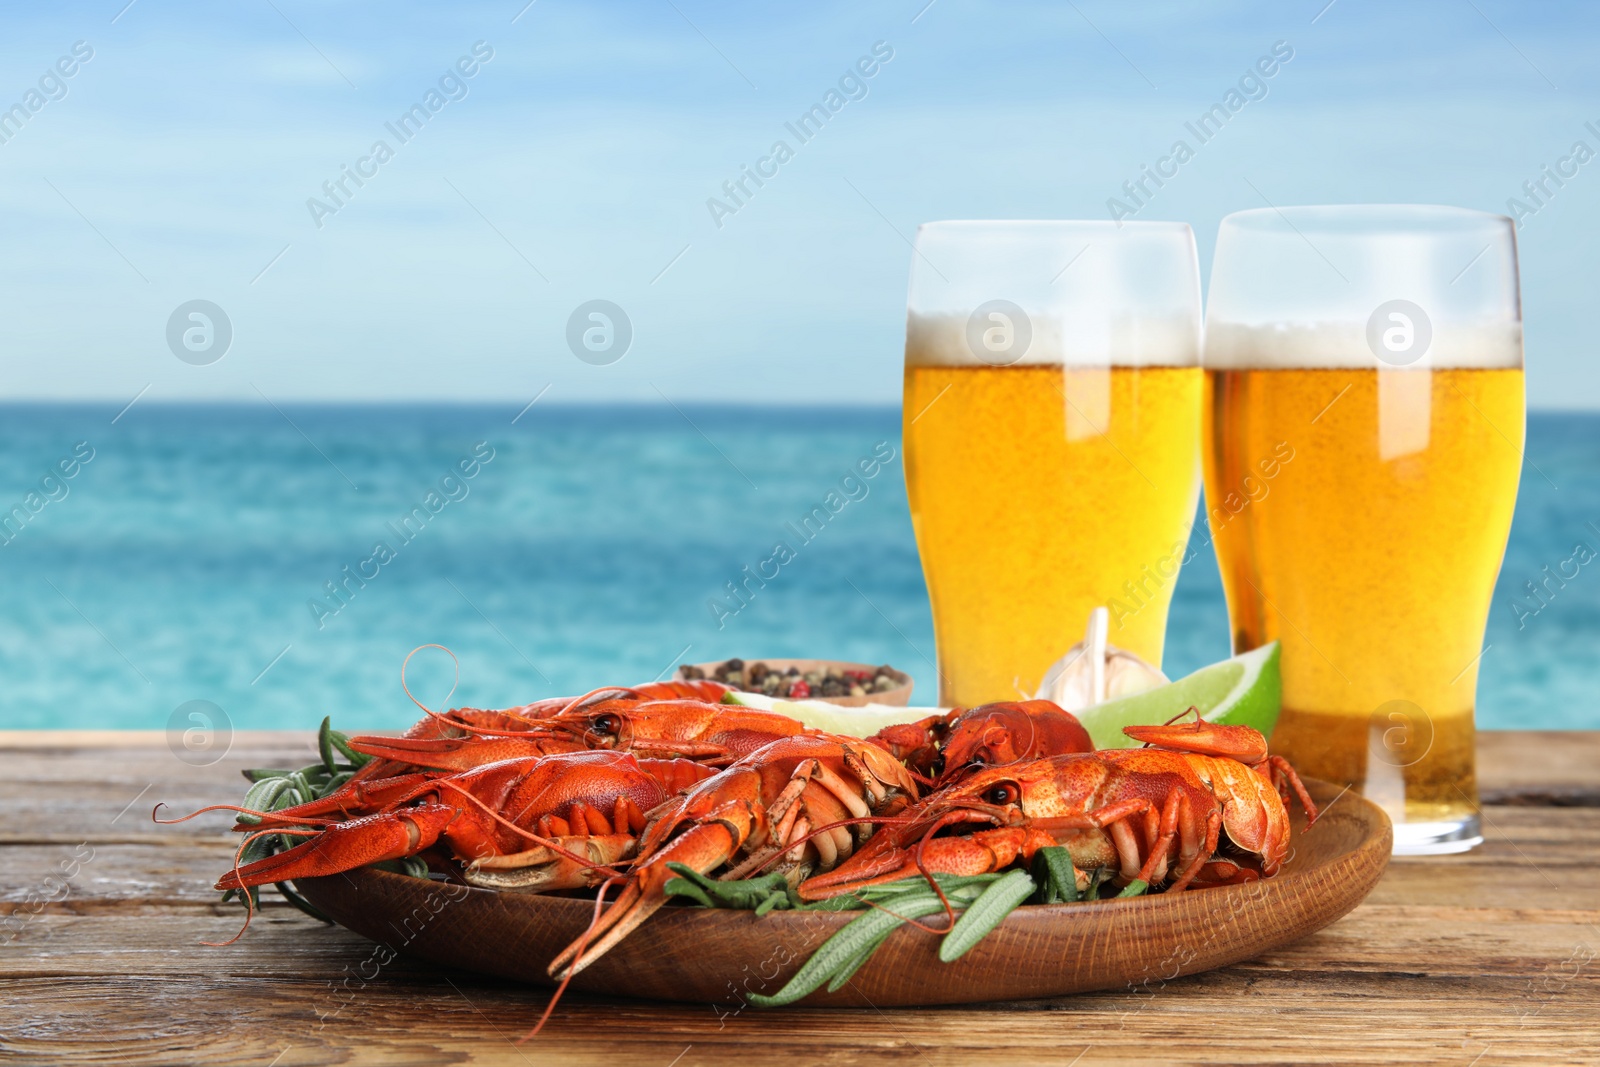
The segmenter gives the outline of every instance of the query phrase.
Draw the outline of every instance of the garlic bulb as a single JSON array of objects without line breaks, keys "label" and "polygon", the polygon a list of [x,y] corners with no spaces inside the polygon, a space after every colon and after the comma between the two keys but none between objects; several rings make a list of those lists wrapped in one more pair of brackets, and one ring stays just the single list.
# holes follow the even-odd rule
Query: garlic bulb
[{"label": "garlic bulb", "polygon": [[1035,699],[1051,700],[1066,710],[1075,711],[1114,699],[1154,688],[1170,681],[1163,673],[1134,654],[1108,644],[1109,613],[1104,606],[1094,609],[1090,616],[1085,639],[1074,646],[1046,672]]}]

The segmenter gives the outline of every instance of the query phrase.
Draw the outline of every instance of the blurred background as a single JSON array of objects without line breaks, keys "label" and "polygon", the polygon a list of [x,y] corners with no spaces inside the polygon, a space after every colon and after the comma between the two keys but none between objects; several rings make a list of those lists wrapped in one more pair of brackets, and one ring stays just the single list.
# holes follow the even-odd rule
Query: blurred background
[{"label": "blurred background", "polygon": [[[932,630],[899,465],[901,353],[909,243],[919,222],[943,218],[1112,218],[1187,220],[1196,229],[1204,275],[1222,215],[1268,204],[1431,201],[1505,213],[1519,220],[1531,414],[1520,498],[1483,656],[1478,721],[1488,727],[1596,727],[1600,659],[1600,382],[1592,341],[1600,194],[1600,12],[1590,6],[1454,0],[1396,6],[1361,0],[1191,5],[891,3],[755,6],[669,0],[599,5],[546,0],[428,6],[250,0],[231,5],[115,0],[7,10],[0,39],[0,324],[5,350],[0,439],[0,574],[10,595],[0,617],[1,727],[164,727],[190,700],[212,701],[236,727],[399,727],[417,716],[399,686],[400,661],[418,644],[446,644],[461,661],[454,702],[493,707],[663,675],[679,662],[782,654],[890,662],[915,676],[919,703],[935,699]],[[1166,669],[1174,677],[1228,654],[1226,611],[1202,522],[1172,610]],[[744,604],[726,591],[875,448],[896,458]],[[1152,197],[1124,190],[1268,54],[1290,56]],[[450,659],[431,651],[412,665],[413,692],[437,707],[452,684]],[[583,343],[596,307],[610,326]]]}]

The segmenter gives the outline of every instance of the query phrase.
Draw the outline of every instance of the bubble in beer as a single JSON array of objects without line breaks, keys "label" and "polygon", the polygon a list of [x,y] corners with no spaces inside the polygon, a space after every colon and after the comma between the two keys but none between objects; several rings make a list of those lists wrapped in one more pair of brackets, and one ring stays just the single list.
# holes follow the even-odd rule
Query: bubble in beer
[{"label": "bubble in beer", "polygon": [[1031,320],[1021,307],[1009,300],[993,299],[979,305],[968,318],[965,331],[968,347],[978,360],[991,366],[1008,366],[1016,363],[1026,355],[1031,344],[1033,335]]},{"label": "bubble in beer", "polygon": [[1422,307],[1411,301],[1397,299],[1388,301],[1378,306],[1369,317],[1366,328],[1367,345],[1381,362],[1398,367],[1409,366],[1423,357],[1430,347],[1433,333],[1431,320]]},{"label": "bubble in beer", "polygon": [[1396,699],[1381,704],[1372,714],[1369,721],[1369,735],[1373,743],[1369,744],[1369,751],[1374,757],[1391,766],[1405,768],[1420,762],[1433,747],[1434,731],[1432,719],[1423,708],[1410,700]]}]

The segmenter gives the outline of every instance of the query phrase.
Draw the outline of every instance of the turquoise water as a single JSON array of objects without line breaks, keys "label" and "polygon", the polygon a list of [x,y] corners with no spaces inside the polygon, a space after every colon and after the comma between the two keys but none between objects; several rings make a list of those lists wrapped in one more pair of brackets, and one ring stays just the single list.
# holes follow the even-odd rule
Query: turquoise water
[{"label": "turquoise water", "polygon": [[[931,621],[904,498],[897,410],[595,407],[494,407],[171,407],[141,402],[117,419],[116,407],[8,406],[0,416],[0,509],[22,508],[0,550],[0,577],[11,596],[0,615],[3,727],[161,727],[188,700],[214,701],[237,728],[313,726],[326,713],[346,727],[397,727],[418,717],[400,687],[400,663],[413,647],[438,642],[460,657],[460,684],[450,703],[500,707],[613,682],[654,678],[682,660],[799,655],[893,663],[915,676],[918,700],[934,700]],[[1573,557],[1576,542],[1599,547],[1600,415],[1531,415],[1528,459],[1510,548],[1492,611],[1480,690],[1480,724],[1491,727],[1600,727],[1600,565],[1565,563],[1564,586],[1550,581],[1543,605],[1518,593]],[[1203,547],[1180,576],[1171,617],[1167,669],[1176,676],[1227,654],[1226,616],[1213,556]],[[430,649],[412,662],[412,691],[437,707],[450,687],[450,660]],[[748,568],[777,574],[736,602],[724,589]],[[806,540],[791,527],[818,506],[831,516]]]}]

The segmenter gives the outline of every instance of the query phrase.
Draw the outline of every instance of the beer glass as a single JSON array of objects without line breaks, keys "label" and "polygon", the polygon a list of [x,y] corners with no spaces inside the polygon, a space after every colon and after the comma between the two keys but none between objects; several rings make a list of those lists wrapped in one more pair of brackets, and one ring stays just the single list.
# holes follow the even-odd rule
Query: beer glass
[{"label": "beer glass", "polygon": [[1481,645],[1515,504],[1524,434],[1523,356],[1514,226],[1510,218],[1442,206],[1347,206],[1251,210],[1223,219],[1216,248],[1206,320],[1205,476],[1207,508],[1228,603],[1235,652],[1280,640],[1284,706],[1271,743],[1304,774],[1356,787],[1387,810],[1394,823],[1397,854],[1463,851],[1481,842],[1474,765],[1474,704]]},{"label": "beer glass", "polygon": [[955,221],[924,224],[917,233],[911,274],[906,337],[903,428],[910,509],[933,611],[942,704],[968,706],[1035,693],[1047,668],[1081,639],[1093,608],[1109,608],[1109,641],[1159,666],[1169,604],[1198,499],[1200,394],[1198,264],[1192,232],[1185,224],[1148,222]]}]

